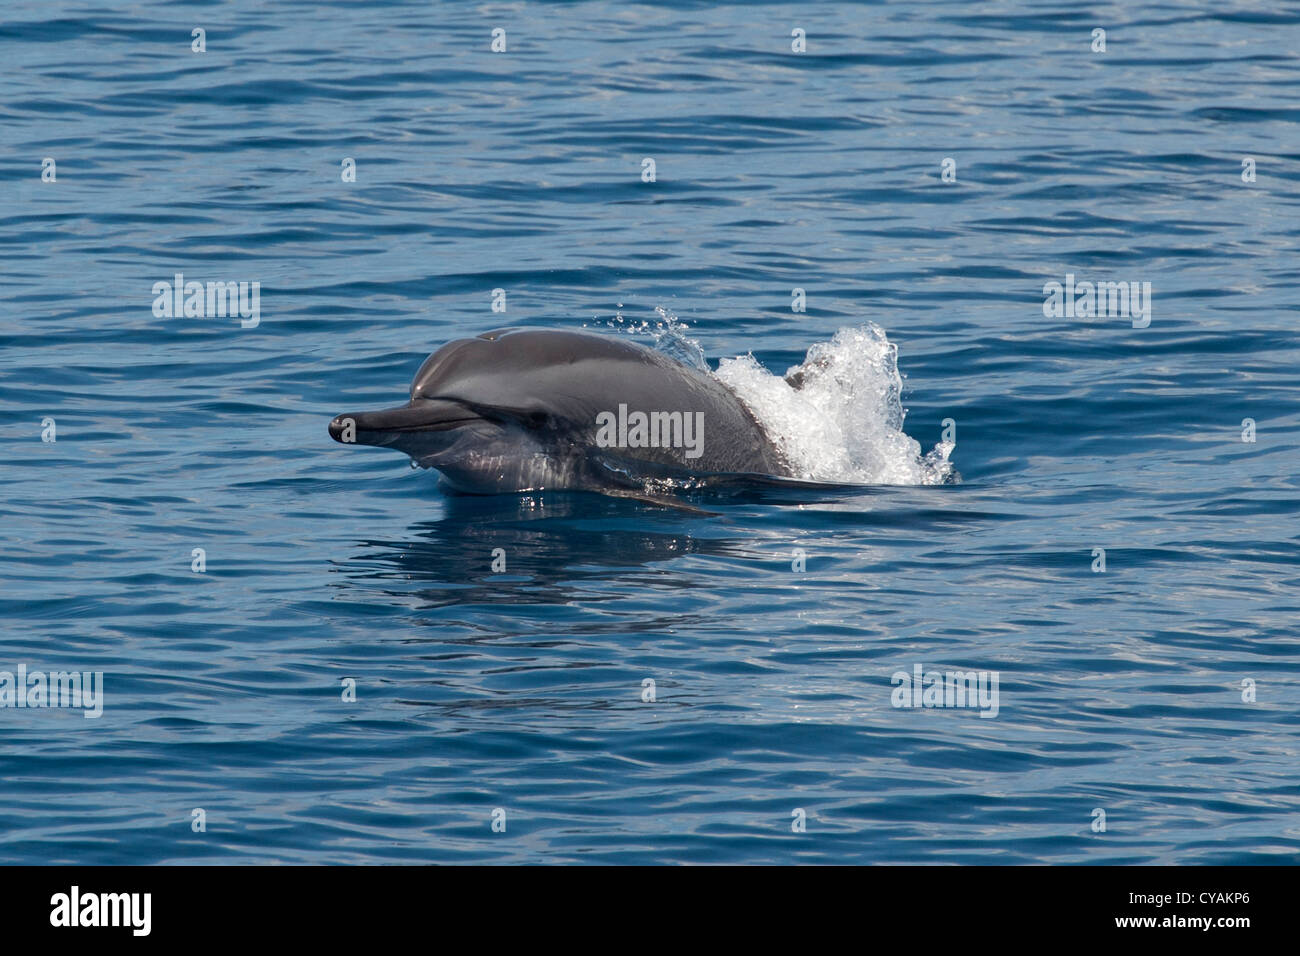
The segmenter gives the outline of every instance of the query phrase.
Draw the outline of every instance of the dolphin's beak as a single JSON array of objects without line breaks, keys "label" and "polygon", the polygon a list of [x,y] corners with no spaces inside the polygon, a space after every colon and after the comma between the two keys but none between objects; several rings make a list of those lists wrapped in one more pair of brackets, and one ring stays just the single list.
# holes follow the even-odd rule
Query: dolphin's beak
[{"label": "dolphin's beak", "polygon": [[329,434],[340,443],[379,446],[390,446],[410,433],[447,431],[482,418],[458,402],[422,398],[413,400],[404,406],[384,410],[341,414],[329,423]]}]

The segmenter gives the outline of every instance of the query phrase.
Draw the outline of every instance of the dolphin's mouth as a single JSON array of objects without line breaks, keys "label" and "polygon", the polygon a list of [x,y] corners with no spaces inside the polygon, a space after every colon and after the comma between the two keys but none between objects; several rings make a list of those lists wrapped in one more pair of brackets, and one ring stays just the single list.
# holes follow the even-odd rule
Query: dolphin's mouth
[{"label": "dolphin's mouth", "polygon": [[483,417],[460,403],[448,400],[418,398],[401,407],[383,410],[340,414],[329,423],[329,434],[339,443],[378,446],[390,446],[404,437],[416,433],[445,432],[475,422],[482,421]]}]

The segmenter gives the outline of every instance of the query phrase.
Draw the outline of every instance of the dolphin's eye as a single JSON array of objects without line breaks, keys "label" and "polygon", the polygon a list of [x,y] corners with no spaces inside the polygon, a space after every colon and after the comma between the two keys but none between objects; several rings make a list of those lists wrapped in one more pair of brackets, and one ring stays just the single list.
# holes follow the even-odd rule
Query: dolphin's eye
[{"label": "dolphin's eye", "polygon": [[547,424],[549,417],[546,412],[539,410],[527,412],[523,418],[523,424],[530,429],[539,429],[543,427]]}]

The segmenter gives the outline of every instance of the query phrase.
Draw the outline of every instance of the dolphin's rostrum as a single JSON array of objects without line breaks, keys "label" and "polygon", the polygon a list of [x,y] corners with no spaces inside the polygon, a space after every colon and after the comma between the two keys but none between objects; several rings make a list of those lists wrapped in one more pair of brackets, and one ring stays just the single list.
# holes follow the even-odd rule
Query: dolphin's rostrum
[{"label": "dolphin's rostrum", "polygon": [[330,422],[330,434],[339,442],[391,447],[407,454],[417,465],[437,469],[454,489],[475,493],[500,493],[551,489],[613,492],[642,489],[655,480],[727,475],[787,476],[782,458],[750,411],[719,381],[660,352],[625,339],[585,332],[506,328],[447,343],[424,362],[413,380],[408,404],[388,410],[342,414]]}]

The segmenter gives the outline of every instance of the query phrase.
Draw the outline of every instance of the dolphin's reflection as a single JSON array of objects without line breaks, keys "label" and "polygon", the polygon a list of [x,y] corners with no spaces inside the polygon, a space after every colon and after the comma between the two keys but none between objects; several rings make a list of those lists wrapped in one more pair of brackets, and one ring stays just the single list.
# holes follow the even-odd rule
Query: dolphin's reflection
[{"label": "dolphin's reflection", "polygon": [[[629,588],[664,590],[709,587],[709,577],[681,558],[689,556],[723,557],[742,561],[763,560],[784,549],[802,532],[819,533],[827,527],[825,515],[836,513],[836,528],[925,527],[988,518],[978,511],[953,510],[949,489],[929,487],[871,488],[761,479],[717,488],[698,488],[679,499],[695,507],[694,511],[586,492],[557,492],[482,496],[448,493],[442,497],[443,514],[439,519],[412,524],[400,540],[359,540],[352,555],[335,566],[346,580],[341,584],[424,608],[469,605],[593,603],[626,598]],[[774,524],[769,520],[774,512],[786,520]]]},{"label": "dolphin's reflection", "polygon": [[[445,513],[440,519],[414,524],[402,540],[363,540],[354,555],[337,567],[353,585],[409,600],[414,596],[422,607],[483,603],[495,605],[514,603],[545,604],[616,599],[604,586],[622,576],[644,578],[648,567],[686,555],[745,555],[742,542],[702,516],[589,493],[548,493],[539,494],[484,496],[446,495]],[[669,570],[653,575],[654,588],[689,588],[703,586],[697,575]]]}]

